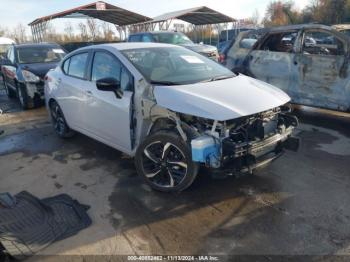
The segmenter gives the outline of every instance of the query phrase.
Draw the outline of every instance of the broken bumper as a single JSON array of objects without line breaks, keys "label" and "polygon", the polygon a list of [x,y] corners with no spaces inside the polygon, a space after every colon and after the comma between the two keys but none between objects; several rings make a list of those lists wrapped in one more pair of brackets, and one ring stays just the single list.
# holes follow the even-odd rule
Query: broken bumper
[{"label": "broken bumper", "polygon": [[299,138],[294,137],[290,134],[292,134],[293,128],[289,128],[282,133],[279,133],[260,141],[256,141],[248,143],[234,144],[229,143],[224,141],[223,146],[223,158],[222,162],[221,169],[239,172],[252,172],[252,170],[265,165],[271,162],[283,154],[284,149],[288,150],[297,151],[299,147],[300,142]]},{"label": "broken bumper", "polygon": [[44,100],[44,83],[45,82],[41,81],[37,83],[25,83],[27,91],[28,96],[35,100]]}]

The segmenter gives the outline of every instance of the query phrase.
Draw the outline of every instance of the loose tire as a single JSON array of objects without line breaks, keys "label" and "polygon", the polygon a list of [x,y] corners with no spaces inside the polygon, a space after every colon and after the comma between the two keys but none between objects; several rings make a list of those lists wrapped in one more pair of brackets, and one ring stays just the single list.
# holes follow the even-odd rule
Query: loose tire
[{"label": "loose tire", "polygon": [[57,102],[53,101],[50,104],[50,111],[52,123],[55,131],[58,136],[62,138],[69,138],[71,137],[76,133],[72,130],[71,130],[67,124],[62,111]]},{"label": "loose tire", "polygon": [[18,85],[17,88],[17,93],[19,101],[21,105],[22,109],[27,110],[25,109],[30,109],[34,107],[34,102],[32,98],[28,96],[26,86],[24,85]]},{"label": "loose tire", "polygon": [[10,88],[8,86],[5,80],[4,76],[1,78],[3,78],[3,82],[4,88],[6,93],[9,98],[14,98],[16,97],[16,93]]},{"label": "loose tire", "polygon": [[135,158],[135,163],[138,174],[155,190],[166,192],[175,192],[182,191],[189,187],[193,182],[197,175],[199,167],[198,163],[193,162],[190,147],[180,136],[170,131],[160,131],[147,137],[137,150]]}]

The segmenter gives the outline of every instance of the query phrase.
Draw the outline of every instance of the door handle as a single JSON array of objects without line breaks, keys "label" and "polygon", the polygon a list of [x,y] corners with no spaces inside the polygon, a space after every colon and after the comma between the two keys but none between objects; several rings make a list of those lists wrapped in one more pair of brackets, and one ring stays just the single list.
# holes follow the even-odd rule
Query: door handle
[{"label": "door handle", "polygon": [[86,94],[89,96],[92,96],[92,92],[88,90],[87,92],[86,90]]},{"label": "door handle", "polygon": [[296,61],[294,61],[294,65],[298,65],[298,62]]}]

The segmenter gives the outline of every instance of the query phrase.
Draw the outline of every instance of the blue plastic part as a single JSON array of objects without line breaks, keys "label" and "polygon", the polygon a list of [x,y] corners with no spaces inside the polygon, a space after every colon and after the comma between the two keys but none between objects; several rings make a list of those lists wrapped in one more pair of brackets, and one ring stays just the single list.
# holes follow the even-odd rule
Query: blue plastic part
[{"label": "blue plastic part", "polygon": [[219,155],[220,150],[219,145],[220,144],[212,144],[200,149],[194,148],[192,146],[192,160],[196,162],[205,163],[208,161],[210,161],[210,156],[214,156],[218,159],[220,158]]}]

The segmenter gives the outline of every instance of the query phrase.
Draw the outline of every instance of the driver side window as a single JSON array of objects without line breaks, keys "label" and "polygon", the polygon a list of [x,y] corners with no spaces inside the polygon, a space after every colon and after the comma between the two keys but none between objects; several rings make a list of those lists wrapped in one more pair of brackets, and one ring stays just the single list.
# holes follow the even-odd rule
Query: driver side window
[{"label": "driver side window", "polygon": [[119,81],[122,90],[132,90],[132,79],[131,75],[124,67],[119,60],[110,53],[101,51],[97,51],[94,56],[92,68],[91,80],[96,81],[105,78],[113,78]]},{"label": "driver side window", "polygon": [[344,46],[343,42],[330,32],[319,31],[315,30],[311,30],[304,33],[303,42],[303,53],[311,55],[334,55],[332,56],[341,55],[345,54]]}]

